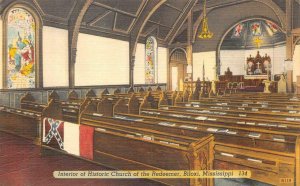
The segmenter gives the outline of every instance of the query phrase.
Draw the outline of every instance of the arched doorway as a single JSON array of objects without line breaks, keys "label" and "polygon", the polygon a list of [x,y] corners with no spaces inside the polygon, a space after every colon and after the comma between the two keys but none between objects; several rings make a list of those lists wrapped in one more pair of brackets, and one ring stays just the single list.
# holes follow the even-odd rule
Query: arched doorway
[{"label": "arched doorway", "polygon": [[183,85],[184,79],[186,75],[187,61],[186,52],[184,49],[180,48],[176,48],[171,52],[169,60],[169,89],[175,91],[175,90],[179,91],[183,91]]}]

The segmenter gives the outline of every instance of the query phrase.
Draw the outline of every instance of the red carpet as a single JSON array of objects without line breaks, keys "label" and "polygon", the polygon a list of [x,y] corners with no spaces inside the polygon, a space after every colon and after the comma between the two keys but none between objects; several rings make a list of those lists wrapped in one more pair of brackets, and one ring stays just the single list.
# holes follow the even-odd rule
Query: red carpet
[{"label": "red carpet", "polygon": [[135,180],[127,180],[115,179],[111,180],[105,179],[70,179],[64,180],[52,178],[53,171],[66,170],[110,170],[102,166],[96,165],[89,162],[65,155],[49,156],[41,157],[39,154],[40,150],[38,146],[34,145],[30,141],[23,138],[0,132],[0,186],[45,186],[49,185],[54,186],[63,186],[68,185],[77,186],[91,186],[95,185],[100,186],[132,186],[130,185],[141,186],[159,185],[161,184],[148,180],[137,179]]}]

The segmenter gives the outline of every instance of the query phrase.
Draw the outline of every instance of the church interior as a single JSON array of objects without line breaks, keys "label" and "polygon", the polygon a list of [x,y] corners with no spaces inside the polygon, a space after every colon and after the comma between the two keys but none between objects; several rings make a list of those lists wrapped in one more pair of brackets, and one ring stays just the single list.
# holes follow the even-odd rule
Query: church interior
[{"label": "church interior", "polygon": [[[0,68],[0,185],[113,185],[240,186],[300,186],[300,0],[72,0],[0,0],[0,54],[2,62]],[[251,171],[251,178],[202,178],[100,179],[58,179],[53,177],[53,171],[69,171],[95,170],[246,170]]]}]

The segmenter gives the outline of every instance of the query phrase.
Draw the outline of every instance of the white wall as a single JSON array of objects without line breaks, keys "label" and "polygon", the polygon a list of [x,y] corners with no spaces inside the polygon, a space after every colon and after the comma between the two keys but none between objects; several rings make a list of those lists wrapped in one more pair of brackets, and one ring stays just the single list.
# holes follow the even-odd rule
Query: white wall
[{"label": "white wall", "polygon": [[[3,58],[3,53],[2,55],[3,50],[2,45],[3,47],[3,37],[2,39],[3,33],[2,34],[3,28],[3,22],[1,16],[0,19],[0,44],[1,42],[0,47],[0,58],[2,62]],[[4,88],[3,87],[3,73],[2,75],[3,71],[3,65],[0,65],[0,89]]]},{"label": "white wall", "polygon": [[300,76],[300,45],[296,45],[295,52],[294,50],[293,63],[294,61],[293,70],[293,81],[296,82],[297,80],[297,76]]},{"label": "white wall", "polygon": [[158,64],[157,68],[158,78],[158,83],[167,83],[167,75],[168,67],[167,69],[168,61],[168,49],[166,48],[158,47],[158,61],[157,65]]},{"label": "white wall", "polygon": [[142,44],[138,43],[137,45],[136,54],[136,58],[134,70],[134,84],[145,84],[145,44]]},{"label": "white wall", "polygon": [[221,66],[221,74],[222,76],[229,66],[231,68],[230,69],[233,73],[233,75],[245,75],[245,72],[244,67],[246,63],[247,58],[251,56],[254,57],[257,55],[257,51],[259,51],[261,56],[263,56],[266,54],[271,57],[272,70],[272,74],[281,74],[283,71],[284,67],[284,63],[286,56],[286,47],[284,46],[279,46],[281,47],[267,48],[262,49],[244,50],[221,50],[220,52]]},{"label": "white wall", "polygon": [[78,43],[77,58],[75,66],[75,86],[87,86],[106,85],[129,84],[129,42],[123,41],[113,39],[90,35],[79,33]]},{"label": "white wall", "polygon": [[44,26],[43,29],[43,87],[55,87],[68,86],[68,32],[67,30],[50,27]]},{"label": "white wall", "polygon": [[220,70],[221,75],[224,75],[227,70],[228,66],[234,75],[237,75],[244,74],[244,66],[243,66],[245,59],[245,51],[243,50],[222,50],[220,51],[221,67],[221,72]]},{"label": "white wall", "polygon": [[204,63],[205,75],[205,79],[214,80],[216,76],[216,72],[215,68],[216,64],[216,53],[215,51],[211,51],[209,52],[193,53],[193,80],[196,81],[198,77],[202,80],[203,80],[203,61]]}]

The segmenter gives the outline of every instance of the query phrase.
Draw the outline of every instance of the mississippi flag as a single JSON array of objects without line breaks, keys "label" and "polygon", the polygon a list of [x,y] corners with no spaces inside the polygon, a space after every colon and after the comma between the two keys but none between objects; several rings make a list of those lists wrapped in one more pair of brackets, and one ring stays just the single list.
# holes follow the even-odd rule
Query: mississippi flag
[{"label": "mississippi flag", "polygon": [[[61,150],[65,150],[67,152],[71,154],[83,157],[89,159],[93,160],[93,142],[94,128],[89,126],[76,124],[67,122],[57,121],[59,120],[54,120],[50,118],[46,118],[45,120],[44,118],[44,135],[43,139],[44,143],[46,143],[50,140],[47,141],[47,135],[51,137],[51,133],[57,128],[57,124],[55,124],[55,122],[60,124],[57,131],[61,137],[62,140],[55,140],[57,139],[52,137],[53,142],[51,146],[53,146],[53,144],[58,144],[55,146],[58,146]],[[46,126],[49,125],[48,127]]]},{"label": "mississippi flag", "polygon": [[89,126],[76,124],[65,122],[64,127],[64,150],[71,154],[72,154],[83,157],[89,159],[93,160],[93,142],[94,128]]}]

